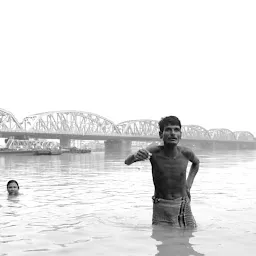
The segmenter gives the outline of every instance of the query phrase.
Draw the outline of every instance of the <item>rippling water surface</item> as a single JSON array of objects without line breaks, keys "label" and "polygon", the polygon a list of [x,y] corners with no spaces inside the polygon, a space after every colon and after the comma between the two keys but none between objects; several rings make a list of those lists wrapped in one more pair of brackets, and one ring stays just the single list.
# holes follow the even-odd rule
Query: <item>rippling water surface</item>
[{"label": "rippling water surface", "polygon": [[[6,255],[10,256],[71,255],[116,255],[133,256],[156,255],[160,256],[179,255],[183,256],[196,255],[216,256],[227,255],[237,255],[256,256],[256,151],[196,152],[202,161],[192,189],[192,210],[198,224],[197,231],[185,231],[167,228],[151,226],[152,204],[151,199],[153,188],[150,165],[148,161],[137,163],[130,166],[124,165],[125,153],[117,153],[65,154],[58,156],[26,156],[0,155],[0,256]],[[9,179],[15,179],[19,182],[21,195],[15,198],[7,198],[6,184]]]}]

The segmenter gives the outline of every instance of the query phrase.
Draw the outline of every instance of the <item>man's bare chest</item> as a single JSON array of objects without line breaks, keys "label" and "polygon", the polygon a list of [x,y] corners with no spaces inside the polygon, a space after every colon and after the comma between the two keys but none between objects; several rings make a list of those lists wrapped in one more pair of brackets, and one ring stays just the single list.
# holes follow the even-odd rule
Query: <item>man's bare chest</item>
[{"label": "man's bare chest", "polygon": [[154,176],[170,178],[170,177],[175,178],[175,177],[180,178],[180,177],[185,175],[188,164],[188,160],[184,157],[180,156],[175,159],[168,157],[163,156],[159,155],[161,156],[157,156],[151,161],[152,167],[152,171]]}]

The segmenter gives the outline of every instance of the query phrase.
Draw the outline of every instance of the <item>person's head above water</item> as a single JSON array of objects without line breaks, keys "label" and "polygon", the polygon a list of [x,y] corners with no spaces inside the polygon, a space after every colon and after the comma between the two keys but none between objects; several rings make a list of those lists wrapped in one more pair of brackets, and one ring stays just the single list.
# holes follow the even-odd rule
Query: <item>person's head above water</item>
[{"label": "person's head above water", "polygon": [[9,180],[7,184],[7,190],[9,195],[18,195],[19,191],[19,186],[17,181],[15,180]]}]

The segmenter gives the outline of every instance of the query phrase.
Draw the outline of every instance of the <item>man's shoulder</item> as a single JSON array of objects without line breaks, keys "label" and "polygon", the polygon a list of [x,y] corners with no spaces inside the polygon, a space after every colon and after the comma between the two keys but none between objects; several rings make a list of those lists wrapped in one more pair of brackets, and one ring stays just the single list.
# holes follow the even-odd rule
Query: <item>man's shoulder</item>
[{"label": "man's shoulder", "polygon": [[184,146],[179,146],[181,153],[189,160],[193,162],[198,162],[199,160],[196,156],[192,149],[189,148]]},{"label": "man's shoulder", "polygon": [[181,150],[179,151],[186,156],[191,156],[192,153],[194,156],[194,154],[193,150],[185,146],[179,146],[177,147]]},{"label": "man's shoulder", "polygon": [[163,148],[163,146],[161,145],[154,145],[150,146],[150,145],[147,147],[146,148],[151,154],[160,152]]}]

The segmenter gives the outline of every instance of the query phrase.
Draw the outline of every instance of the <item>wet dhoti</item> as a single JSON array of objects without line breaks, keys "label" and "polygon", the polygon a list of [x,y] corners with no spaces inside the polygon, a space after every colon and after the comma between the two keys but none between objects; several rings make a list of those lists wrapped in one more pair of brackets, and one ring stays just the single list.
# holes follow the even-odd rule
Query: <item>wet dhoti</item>
[{"label": "wet dhoti", "polygon": [[152,197],[153,201],[153,211],[152,224],[166,224],[177,227],[187,227],[192,228],[196,227],[196,222],[194,218],[191,210],[190,201],[188,197],[184,197],[171,200],[167,200],[159,198]]}]

